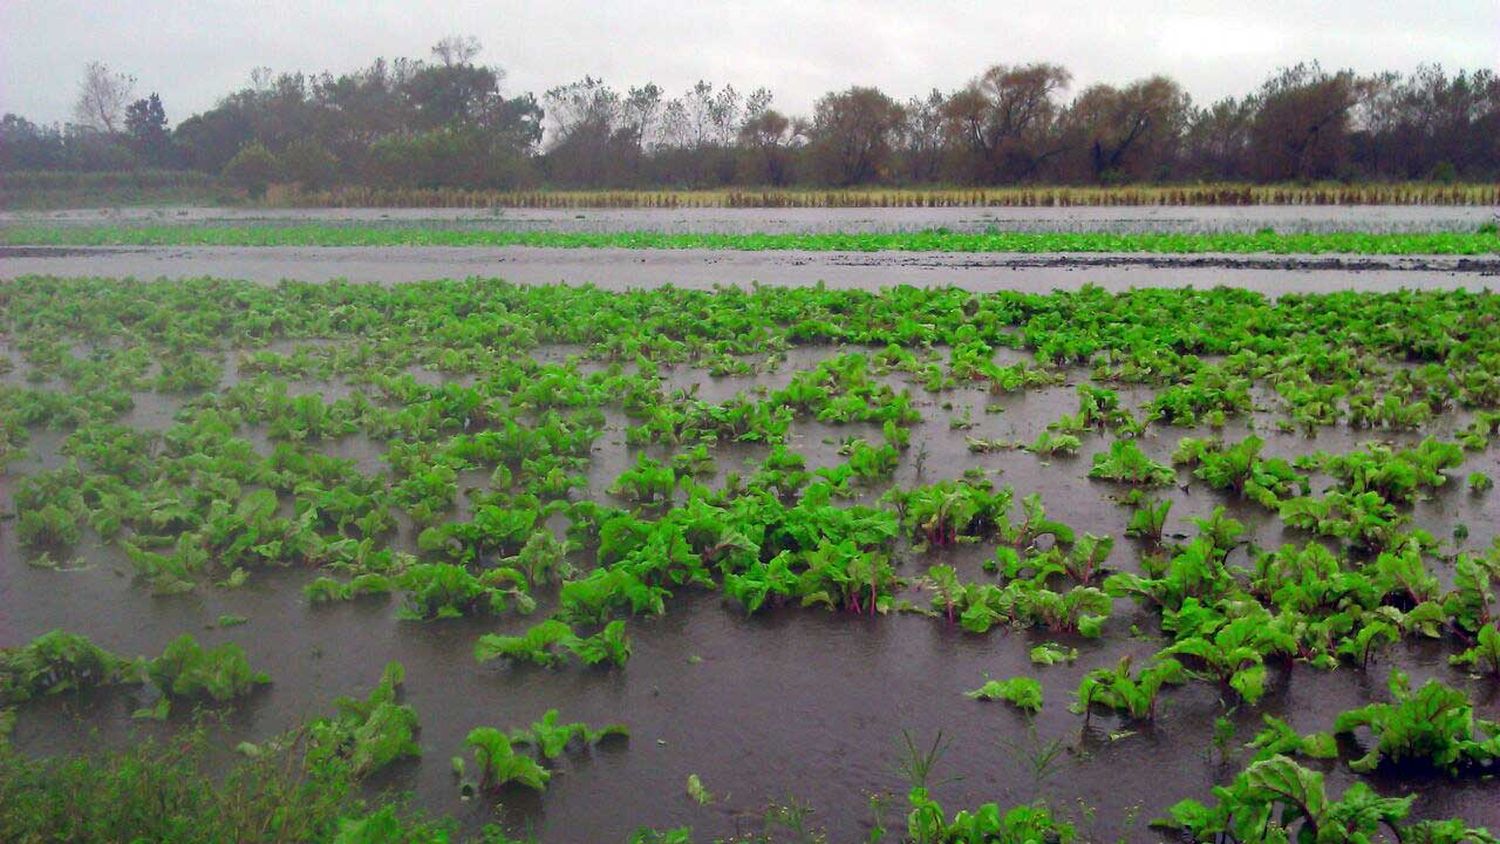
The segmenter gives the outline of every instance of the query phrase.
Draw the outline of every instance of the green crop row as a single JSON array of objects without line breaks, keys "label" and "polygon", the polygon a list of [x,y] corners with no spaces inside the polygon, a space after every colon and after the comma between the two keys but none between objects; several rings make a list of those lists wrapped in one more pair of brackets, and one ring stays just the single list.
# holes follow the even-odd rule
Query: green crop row
[{"label": "green crop row", "polygon": [[[972,293],[958,289],[664,288],[613,293],[591,287],[525,286],[484,279],[381,285],[29,278],[0,283],[0,474],[12,507],[4,526],[22,562],[48,569],[110,546],[124,562],[120,590],[207,593],[231,603],[236,588],[290,569],[306,573],[305,602],[387,603],[395,625],[467,625],[476,665],[502,660],[557,672],[634,672],[633,660],[661,658],[630,635],[703,594],[737,617],[814,611],[869,626],[899,612],[960,638],[1028,630],[1065,643],[1034,649],[1037,677],[999,677],[973,691],[1035,713],[1075,657],[1071,706],[1082,725],[1107,718],[1123,739],[1181,711],[1203,719],[1271,708],[1290,686],[1338,672],[1390,684],[1303,736],[1269,721],[1253,762],[1207,804],[1183,801],[1162,822],[1201,840],[1245,837],[1272,812],[1301,831],[1343,828],[1346,841],[1371,840],[1383,826],[1410,841],[1489,841],[1488,832],[1408,824],[1412,801],[1375,795],[1358,774],[1439,777],[1481,788],[1500,757],[1500,730],[1466,689],[1500,678],[1500,542],[1473,540],[1455,513],[1486,513],[1500,411],[1500,295],[1464,291],[1265,296],[1235,289]],[[85,686],[148,686],[176,699],[229,706],[261,683],[241,652],[180,640],[142,670],[61,634],[0,656],[0,705],[28,709]],[[475,728],[456,767],[459,784],[478,796],[509,783],[542,790],[561,754],[618,733],[547,715],[526,729]],[[394,671],[369,699],[341,701],[322,748],[347,780],[411,755],[413,715],[396,700]],[[915,780],[905,810],[907,841],[1068,840],[1062,821],[1034,806],[949,813]],[[81,768],[0,757],[0,813],[21,806],[0,839],[79,839],[88,830],[20,826],[55,798],[52,770],[76,788],[109,780]],[[948,434],[979,457],[928,464],[925,437],[976,426],[962,401],[985,402],[1014,417],[1023,396],[1061,413],[1024,437]],[[1001,467],[1036,469],[1118,509],[1114,524],[1083,523],[1078,501],[994,481]],[[1389,663],[1406,646],[1422,647],[1441,678],[1413,685]],[[342,801],[287,837],[331,838],[339,820],[370,821]],[[1337,796],[1295,758],[1333,759],[1356,781]],[[1235,514],[1280,528],[1266,548]],[[169,837],[155,828],[101,827],[121,839]],[[1100,648],[1128,640],[1136,658],[1116,662]],[[720,784],[698,782],[688,794],[703,803]],[[964,677],[951,690],[957,708],[976,678]]]},{"label": "green crop row", "polygon": [[1487,255],[1500,252],[1500,237],[1490,232],[1384,233],[1353,232],[1309,233],[1256,233],[956,232],[937,230],[901,233],[762,233],[562,232],[384,226],[300,225],[58,226],[18,225],[0,229],[0,243],[13,246],[273,246],[384,247],[397,246],[682,249],[752,251],[1024,253],[1267,254],[1442,255]]}]

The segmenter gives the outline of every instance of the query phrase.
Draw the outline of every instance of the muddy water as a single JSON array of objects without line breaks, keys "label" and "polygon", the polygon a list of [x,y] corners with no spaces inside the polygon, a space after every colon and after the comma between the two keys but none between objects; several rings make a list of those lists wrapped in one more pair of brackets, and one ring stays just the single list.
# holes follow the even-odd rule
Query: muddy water
[{"label": "muddy water", "polygon": [[[947,749],[935,774],[937,797],[952,811],[992,800],[1007,805],[1044,797],[1079,823],[1086,839],[1156,840],[1145,824],[1184,796],[1202,799],[1243,765],[1243,754],[1223,760],[1210,751],[1219,690],[1200,682],[1166,693],[1164,718],[1128,736],[1115,716],[1076,717],[1065,709],[1083,673],[1129,655],[1140,661],[1159,647],[1153,619],[1122,600],[1100,641],[1003,630],[973,637],[936,620],[911,615],[873,618],[787,608],[751,619],[711,594],[681,592],[663,617],[630,620],[635,653],[624,671],[477,665],[470,654],[480,632],[518,632],[533,618],[424,623],[396,621],[392,602],[378,601],[312,608],[300,597],[305,571],[258,576],[239,591],[204,588],[186,597],[156,598],[130,582],[129,565],[117,551],[84,543],[81,570],[56,572],[29,567],[7,524],[0,522],[0,643],[10,646],[57,626],[75,630],[120,653],[153,654],[184,631],[207,643],[237,641],[276,682],[230,714],[218,729],[226,743],[266,738],[300,721],[328,713],[334,695],[365,693],[392,658],[407,666],[407,698],[422,719],[423,762],[396,766],[378,784],[414,793],[419,806],[459,817],[469,830],[495,819],[550,841],[620,841],[636,825],[692,825],[701,838],[760,830],[767,803],[794,800],[814,808],[808,824],[838,841],[863,839],[870,824],[869,795],[905,791],[895,769],[903,730],[924,745],[941,737]],[[965,436],[1029,440],[1077,403],[1071,384],[1001,397],[970,389],[917,395],[922,416],[894,480],[902,485],[959,476],[973,466],[1021,494],[1040,492],[1051,514],[1080,530],[1120,537],[1109,566],[1134,570],[1137,550],[1122,536],[1127,512],[1110,500],[1122,488],[1086,479],[1091,454],[1107,448],[1109,437],[1089,434],[1079,456],[1040,458],[1018,451],[971,454]],[[461,802],[447,766],[472,726],[523,726],[554,706],[569,720],[630,725],[631,741],[565,759],[545,796],[507,790],[498,798]],[[1272,668],[1269,693],[1260,706],[1235,713],[1239,742],[1253,736],[1262,713],[1283,716],[1302,732],[1328,728],[1337,712],[1381,697],[1387,668],[1402,666],[1419,682],[1433,675],[1474,692],[1484,717],[1500,718],[1500,687],[1471,682],[1446,666],[1446,648],[1411,646],[1386,653],[1371,672]],[[30,752],[55,753],[163,729],[129,720],[137,695],[121,692],[24,708],[13,740]],[[1419,793],[1417,812],[1500,826],[1500,783],[1377,781],[1386,793]],[[1191,519],[1225,503],[1262,546],[1305,540],[1256,507],[1197,487],[1183,474],[1185,488],[1166,488],[1174,503],[1168,532],[1192,533]],[[1469,524],[1474,548],[1488,544],[1500,522],[1500,493],[1472,496],[1456,482],[1449,492],[1416,508],[1417,519],[1441,537],[1459,519]],[[1273,455],[1350,450],[1371,438],[1410,443],[1416,436],[1329,429],[1313,439],[1273,432],[1268,412],[1251,420]],[[786,382],[791,369],[815,366],[820,354],[794,349],[783,371],[761,376],[717,379],[683,366],[670,379],[715,399]],[[1025,674],[1041,679],[1046,708],[1033,722],[1003,704],[972,702],[961,695],[985,680]],[[878,439],[874,426],[796,424],[790,445],[814,467],[837,465],[839,443],[850,435]],[[609,429],[596,443],[589,492],[598,496],[635,455],[624,443],[622,416],[609,414]],[[983,543],[943,552],[901,554],[898,571],[909,577],[938,562],[957,566],[966,579],[977,578],[994,545]],[[21,474],[59,464],[60,435],[33,431],[33,455],[0,478],[0,510],[9,511],[10,484]],[[1074,665],[1035,667],[1027,659],[1028,648],[1049,639],[1080,648]],[[144,393],[130,419],[144,427],[163,425],[181,403]],[[328,450],[358,460],[362,471],[381,472],[380,445],[351,436]],[[1163,460],[1181,436],[1210,433],[1153,426],[1142,447]],[[717,450],[720,475],[764,454],[758,447],[734,446]],[[691,773],[721,800],[700,808],[683,791]],[[1473,456],[1454,474],[1500,471],[1494,450]],[[211,625],[224,612],[249,617],[249,624],[221,631]],[[1342,766],[1325,766],[1334,792],[1353,781]],[[1050,766],[1036,762],[1052,741],[1066,748]],[[538,357],[564,360],[578,349],[541,349]],[[893,829],[903,823],[899,799],[885,815]],[[1121,390],[1129,405],[1149,399],[1145,391]],[[1464,420],[1444,418],[1432,430],[1445,434]],[[342,392],[350,386],[317,383],[296,387]],[[885,487],[874,487],[857,498],[871,504]],[[250,433],[263,454],[270,446],[261,431]],[[1238,421],[1225,434],[1237,439],[1249,429]],[[950,427],[967,410],[973,429]]]},{"label": "muddy water", "polygon": [[1041,208],[645,209],[587,209],[565,210],[517,209],[270,209],[191,207],[79,209],[43,212],[0,212],[0,224],[26,222],[66,224],[134,223],[143,224],[273,223],[386,224],[587,232],[648,231],[715,233],[901,232],[937,228],[976,232],[994,228],[1024,231],[1114,231],[1251,232],[1270,227],[1279,232],[1319,232],[1349,230],[1388,232],[1471,230],[1497,217],[1493,207],[1392,206],[1301,206],[1185,207],[1145,206]]},{"label": "muddy water", "polygon": [[273,285],[287,278],[313,282],[335,279],[389,284],[441,278],[496,277],[523,284],[593,284],[606,289],[762,284],[800,286],[822,283],[835,288],[874,289],[898,285],[956,286],[977,291],[1014,290],[1043,293],[1095,285],[1114,291],[1145,287],[1240,287],[1273,296],[1288,292],[1321,293],[1354,289],[1379,293],[1403,289],[1496,289],[1500,262],[1494,259],[1234,256],[1230,255],[1158,256],[1096,254],[1073,256],[923,253],[758,252],[681,250],[425,247],[352,248],[310,247],[224,247],[42,248],[0,248],[0,279],[32,274],[158,278],[225,277]]}]

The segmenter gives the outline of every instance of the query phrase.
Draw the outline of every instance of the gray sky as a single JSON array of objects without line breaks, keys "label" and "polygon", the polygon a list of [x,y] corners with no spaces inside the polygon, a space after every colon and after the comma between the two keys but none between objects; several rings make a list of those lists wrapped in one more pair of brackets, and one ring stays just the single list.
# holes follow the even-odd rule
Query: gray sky
[{"label": "gray sky", "polygon": [[377,56],[427,57],[430,46],[446,34],[473,34],[485,45],[480,60],[506,69],[505,93],[543,90],[590,74],[620,89],[653,80],[675,97],[699,78],[748,91],[763,84],[776,94],[776,108],[806,114],[819,94],[856,84],[875,85],[901,100],[935,87],[951,91],[992,63],[1059,62],[1074,72],[1074,92],[1093,82],[1122,82],[1159,72],[1175,77],[1199,103],[1252,90],[1278,67],[1316,58],[1327,68],[1407,71],[1426,61],[1452,68],[1500,68],[1500,0],[1358,0],[1251,0],[958,2],[866,0],[773,0],[716,3],[710,0],[402,2],[382,0],[360,3],[290,0],[0,0],[0,108],[44,123],[67,119],[85,63],[93,58],[137,77],[137,95],[160,92],[172,123],[212,106],[218,97],[247,83],[252,68],[340,72],[361,67]]}]

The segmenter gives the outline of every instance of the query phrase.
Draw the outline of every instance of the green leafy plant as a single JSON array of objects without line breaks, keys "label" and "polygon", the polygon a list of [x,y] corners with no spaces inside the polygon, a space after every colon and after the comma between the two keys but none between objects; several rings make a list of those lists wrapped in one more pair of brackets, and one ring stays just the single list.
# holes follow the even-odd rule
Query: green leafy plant
[{"label": "green leafy plant", "polygon": [[714,797],[703,784],[697,774],[689,774],[686,781],[686,793],[694,802],[701,806],[714,802]]},{"label": "green leafy plant", "polygon": [[1370,771],[1381,765],[1402,766],[1428,766],[1454,774],[1467,765],[1489,762],[1500,757],[1500,725],[1474,717],[1474,705],[1463,692],[1447,686],[1434,679],[1412,692],[1406,674],[1394,669],[1387,684],[1394,703],[1375,703],[1341,713],[1334,722],[1334,733],[1348,733],[1359,727],[1369,727],[1377,743],[1366,755],[1350,763],[1355,771]]},{"label": "green leafy plant", "polygon": [[1353,784],[1337,802],[1327,795],[1322,774],[1300,766],[1286,756],[1275,756],[1252,764],[1229,785],[1214,788],[1216,803],[1211,808],[1193,800],[1184,800],[1171,808],[1169,818],[1154,821],[1152,826],[1176,830],[1196,841],[1216,841],[1226,836],[1235,841],[1369,841],[1385,827],[1401,835],[1397,822],[1405,818],[1416,796],[1383,799],[1364,783]]},{"label": "green leafy plant", "polygon": [[1075,662],[1078,657],[1078,648],[1067,648],[1052,642],[1047,642],[1032,648],[1029,652],[1030,661],[1035,664],[1050,665]]},{"label": "green leafy plant", "polygon": [[1138,502],[1132,512],[1126,527],[1126,535],[1144,540],[1154,545],[1160,544],[1172,503],[1170,499],[1153,500],[1143,499]]},{"label": "green leafy plant", "polygon": [[598,632],[589,636],[578,636],[570,625],[557,619],[548,619],[531,627],[523,634],[516,636],[485,634],[476,641],[475,656],[480,663],[502,658],[545,666],[555,666],[562,662],[565,652],[570,653],[586,664],[594,665],[608,662],[617,667],[625,665],[631,654],[631,645],[623,621],[617,620],[608,623]]},{"label": "green leafy plant", "polygon": [[1451,665],[1466,666],[1480,673],[1500,677],[1500,629],[1493,625],[1488,625],[1480,629],[1474,646],[1450,658]]},{"label": "green leafy plant", "polygon": [[419,621],[456,618],[479,612],[498,614],[512,607],[522,612],[530,612],[536,605],[528,592],[524,578],[518,571],[502,568],[491,569],[477,576],[462,566],[448,563],[430,563],[410,566],[395,581],[406,597],[400,612],[401,618]]},{"label": "green leafy plant", "polygon": [[1259,761],[1276,756],[1300,756],[1319,759],[1334,759],[1338,757],[1338,746],[1333,734],[1322,732],[1305,735],[1297,733],[1287,722],[1266,714],[1263,718],[1265,727],[1247,746],[1256,749],[1255,760]]},{"label": "green leafy plant", "polygon": [[0,705],[11,705],[24,702],[38,696],[59,694],[119,683],[126,680],[130,663],[100,648],[83,635],[54,630],[36,637],[27,644],[14,648],[0,649]]},{"label": "green leafy plant", "polygon": [[1131,659],[1127,656],[1122,658],[1116,667],[1097,669],[1086,674],[1079,685],[1072,711],[1087,715],[1095,705],[1122,712],[1132,719],[1154,720],[1160,691],[1166,684],[1177,684],[1184,681],[1185,674],[1180,663],[1170,658],[1157,659],[1132,677]]},{"label": "green leafy plant", "polygon": [[1107,453],[1095,454],[1088,477],[1146,486],[1157,486],[1175,482],[1176,474],[1170,467],[1156,462],[1147,456],[1133,440],[1115,440]]},{"label": "green leafy plant", "polygon": [[1015,677],[1004,680],[988,680],[979,688],[965,692],[965,696],[978,700],[1001,700],[1007,702],[1020,709],[1034,714],[1040,711],[1043,705],[1041,684],[1037,680],[1027,677]]},{"label": "green leafy plant", "polygon": [[592,746],[607,740],[629,738],[629,729],[621,724],[611,724],[596,730],[581,722],[560,724],[558,709],[549,709],[540,720],[532,723],[529,728],[519,728],[511,730],[508,736],[511,744],[535,747],[544,760],[556,759],[571,744],[577,743],[584,747]]},{"label": "green leafy plant", "polygon": [[404,679],[404,669],[399,662],[391,662],[385,668],[378,684],[365,699],[342,697],[334,701],[337,712],[332,718],[317,720],[308,725],[308,760],[314,764],[325,758],[338,757],[345,761],[352,777],[363,778],[401,759],[420,756],[421,751],[415,739],[418,728],[417,717],[412,707],[398,702],[399,691]]},{"label": "green leafy plant", "polygon": [[[516,752],[507,734],[493,727],[477,727],[467,735],[465,743],[472,751],[479,773],[478,788],[496,790],[512,783],[530,788],[539,792],[544,791],[552,774],[530,757]],[[462,781],[465,771],[462,757],[455,757],[453,761],[454,770]]]},{"label": "green leafy plant", "polygon": [[[205,700],[219,704],[250,694],[256,687],[270,682],[268,675],[252,670],[243,649],[231,642],[205,649],[189,634],[184,634],[167,645],[161,656],[145,663],[145,673],[163,694],[163,705],[169,700]],[[165,715],[165,708],[153,714]]]},{"label": "green leafy plant", "polygon": [[[1240,695],[1247,703],[1255,704],[1264,693],[1266,672],[1264,661],[1266,657],[1277,654],[1290,655],[1296,651],[1296,642],[1291,636],[1270,623],[1268,617],[1262,612],[1230,620],[1199,618],[1193,629],[1177,629],[1177,639],[1163,653],[1188,659],[1199,667],[1192,673],[1223,683]],[[1196,602],[1190,602],[1183,612],[1174,614],[1178,621],[1188,614]]]}]

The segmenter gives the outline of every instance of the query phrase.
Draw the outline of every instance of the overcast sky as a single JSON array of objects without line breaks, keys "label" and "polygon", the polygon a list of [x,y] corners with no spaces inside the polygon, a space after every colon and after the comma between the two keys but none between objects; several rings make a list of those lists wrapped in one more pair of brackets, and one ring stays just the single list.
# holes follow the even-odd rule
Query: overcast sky
[{"label": "overcast sky", "polygon": [[1410,70],[1425,61],[1455,68],[1500,68],[1500,0],[1358,0],[1250,0],[961,2],[861,0],[762,0],[753,3],[688,0],[481,2],[336,2],[307,0],[0,0],[0,112],[17,112],[41,123],[67,119],[85,63],[97,59],[137,78],[137,95],[160,92],[172,123],[212,106],[220,96],[247,83],[252,68],[341,72],[361,67],[377,56],[427,57],[431,44],[448,34],[473,34],[485,46],[479,60],[506,69],[505,93],[536,92],[592,74],[620,89],[653,80],[675,96],[700,78],[748,91],[763,84],[783,111],[805,114],[820,94],[857,84],[877,86],[899,99],[935,88],[951,91],[992,63],[1060,62],[1074,73],[1074,92],[1095,81],[1118,83],[1159,72],[1172,76],[1200,103],[1248,92],[1278,67],[1315,58],[1327,68]]}]

